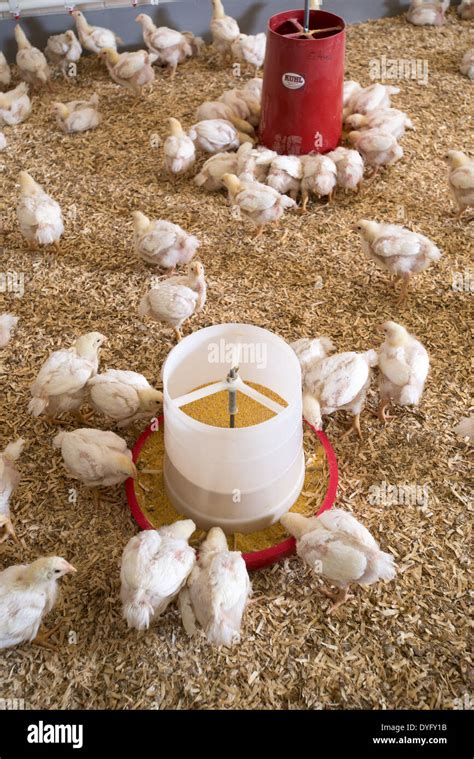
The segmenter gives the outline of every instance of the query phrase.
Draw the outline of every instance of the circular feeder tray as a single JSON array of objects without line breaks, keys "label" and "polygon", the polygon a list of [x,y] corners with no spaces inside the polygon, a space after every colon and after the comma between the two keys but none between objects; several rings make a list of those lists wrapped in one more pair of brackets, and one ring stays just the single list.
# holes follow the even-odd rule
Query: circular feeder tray
[{"label": "circular feeder tray", "polygon": [[[273,564],[295,553],[295,539],[291,537],[275,545],[253,552],[243,553],[243,557],[249,570],[254,570],[263,568]],[[329,470],[328,485],[323,501],[316,515],[321,514],[332,507],[335,502],[338,482],[338,469],[336,455],[326,435],[321,431],[317,430],[304,419],[305,425],[311,429],[322,445],[327,461]],[[126,495],[131,513],[138,525],[143,529],[156,529],[146,516],[141,508],[135,493],[135,481],[130,477],[125,483]],[[144,444],[154,432],[151,428],[147,427],[139,437],[132,450],[134,463],[137,463]],[[158,420],[160,427],[164,424],[164,417],[160,416]]]}]

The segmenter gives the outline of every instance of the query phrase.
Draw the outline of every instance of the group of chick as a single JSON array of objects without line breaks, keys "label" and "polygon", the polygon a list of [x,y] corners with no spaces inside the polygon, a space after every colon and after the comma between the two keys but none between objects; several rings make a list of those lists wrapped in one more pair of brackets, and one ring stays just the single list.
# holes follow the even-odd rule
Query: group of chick
[{"label": "group of chick", "polygon": [[[439,27],[444,25],[446,12],[450,6],[450,0],[411,0],[410,6],[406,14],[407,21],[416,26],[432,26]],[[474,79],[474,47],[467,50],[462,57],[459,67],[461,73],[471,79]],[[457,13],[460,18],[464,20],[474,20],[474,0],[462,0],[457,8]]]},{"label": "group of chick", "polygon": [[[301,193],[303,211],[310,195],[331,197],[337,188],[356,191],[363,180],[365,164],[375,171],[398,160],[403,152],[397,141],[412,124],[406,114],[391,107],[390,97],[398,90],[378,84],[364,88],[354,81],[344,83],[344,118],[349,141],[357,150],[341,147],[328,155],[282,156],[254,144],[260,116],[262,80],[255,78],[198,108],[197,123],[186,132],[175,118],[170,120],[170,133],[164,144],[164,169],[172,175],[187,174],[195,162],[196,148],[212,154],[195,177],[196,184],[211,192],[227,188],[231,204],[261,232],[265,224],[278,221],[286,208],[294,207]],[[197,526],[189,519],[155,530],[147,530],[132,538],[123,551],[121,576],[123,613],[130,627],[143,631],[177,598],[185,629],[193,635],[198,621],[210,643],[229,645],[237,641],[252,588],[242,554],[228,550],[227,539],[219,527],[211,529],[197,552],[188,543]],[[360,418],[374,365],[379,367],[379,418],[385,422],[388,404],[416,405],[420,399],[430,364],[426,349],[401,324],[385,323],[385,340],[379,351],[335,353],[330,338],[301,339],[292,344],[302,367],[304,415],[315,428],[322,428],[322,417],[338,410],[349,410],[354,416],[352,427],[361,437]],[[42,366],[31,388],[30,413],[53,421],[64,412],[78,414],[85,401],[121,428],[156,415],[163,395],[139,373],[117,369],[99,373],[99,351],[106,337],[94,332],[82,336],[70,347],[55,351]],[[297,554],[316,572],[338,588],[331,611],[346,600],[349,584],[369,585],[380,579],[388,581],[395,577],[394,557],[381,551],[371,534],[349,513],[334,508],[316,518],[289,513],[280,519],[285,529],[297,539]],[[179,266],[188,265],[186,275],[170,276],[156,284],[141,300],[138,312],[170,325],[180,340],[182,323],[205,304],[207,291],[203,265],[192,259],[201,243],[179,226],[163,220],[150,220],[142,212],[133,212],[136,254],[170,274]],[[137,95],[153,77],[153,61],[175,68],[184,58],[199,53],[201,41],[190,34],[157,27],[142,13],[139,17],[148,51],[117,54],[117,37],[108,30],[90,26],[79,11],[73,11],[80,40],[70,31],[49,39],[46,54],[66,77],[83,52],[81,46],[105,58],[112,79]],[[27,565],[13,566],[0,573],[0,649],[30,640],[52,649],[51,633],[41,630],[42,619],[56,603],[58,578],[76,570],[62,558],[49,556]],[[68,474],[92,489],[97,500],[98,488],[116,485],[138,475],[126,442],[116,433],[87,427],[55,435],[52,446],[60,449]],[[403,296],[411,275],[422,271],[442,254],[430,239],[400,226],[363,220],[356,225],[364,252],[382,267],[404,279]],[[26,172],[19,173],[21,196],[16,212],[21,232],[31,246],[58,244],[64,230],[60,205]],[[49,84],[50,74],[44,54],[32,47],[18,26],[18,67],[24,82],[0,98],[0,123],[19,124],[32,111],[27,87]],[[234,19],[226,16],[220,0],[213,0],[214,12],[211,26],[215,48],[222,59],[237,58],[258,68],[263,62],[264,35],[241,35]],[[15,536],[9,504],[20,477],[16,464],[23,450],[23,439],[9,443],[0,455],[0,542]],[[474,162],[458,151],[448,152],[449,182],[460,214],[474,205]],[[83,131],[100,124],[97,94],[89,100],[54,105],[57,122],[65,132]],[[19,319],[9,313],[0,315],[0,348],[7,345]],[[0,58],[0,84],[10,85],[10,69]]]}]

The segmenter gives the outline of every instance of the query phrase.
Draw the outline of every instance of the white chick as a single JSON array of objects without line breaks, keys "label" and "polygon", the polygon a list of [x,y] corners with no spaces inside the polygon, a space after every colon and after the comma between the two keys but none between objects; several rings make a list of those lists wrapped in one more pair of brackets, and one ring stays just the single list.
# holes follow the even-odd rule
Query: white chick
[{"label": "white chick", "polygon": [[238,159],[236,153],[228,152],[214,154],[206,160],[199,173],[195,176],[194,181],[197,186],[202,187],[206,190],[211,191],[217,191],[223,189],[224,185],[222,179],[225,173],[237,173],[237,167]]},{"label": "white chick", "polygon": [[317,429],[322,429],[321,421],[323,416],[328,415],[340,410],[348,410],[353,416],[353,421],[346,434],[354,430],[361,440],[360,416],[365,404],[366,397],[372,374],[371,369],[377,365],[377,354],[373,349],[363,353],[349,352],[339,353],[320,359],[316,358],[315,362],[306,369],[304,376],[303,399],[303,412],[305,419]]},{"label": "white chick", "polygon": [[163,397],[161,392],[153,388],[144,376],[136,372],[110,369],[103,373],[95,375],[88,381],[87,386],[91,403],[94,408],[116,422],[118,427],[126,427],[140,419],[149,419],[155,416]]},{"label": "white chick", "polygon": [[405,134],[406,129],[414,129],[413,123],[406,113],[398,109],[390,108],[382,108],[370,112],[366,115],[358,114],[352,114],[346,120],[346,126],[351,130],[363,131],[369,129],[378,129],[391,134],[398,140]]},{"label": "white chick", "polygon": [[137,471],[132,459],[132,452],[128,449],[126,441],[111,431],[106,431],[90,428],[80,428],[70,432],[60,432],[53,438],[53,447],[60,449],[65,467],[69,476],[80,481],[87,487],[93,489],[93,497],[95,504],[99,504],[98,489],[121,484],[130,477],[137,478]]},{"label": "white chick", "polygon": [[196,619],[202,628],[209,643],[218,646],[230,646],[240,641],[242,620],[252,589],[245,562],[240,552],[229,551],[225,534],[219,527],[212,527],[199,549],[198,560],[189,577],[186,588],[181,592],[179,600],[183,622],[186,632],[190,635],[194,634]]},{"label": "white chick", "polygon": [[236,20],[226,14],[221,0],[212,0],[213,12],[210,27],[212,36],[213,46],[219,54],[224,62],[231,54],[231,45],[236,40],[240,33],[240,29]]},{"label": "white chick", "polygon": [[467,438],[471,443],[474,439],[474,416],[471,415],[470,417],[463,417],[453,430],[459,436],[463,438]]},{"label": "white chick", "polygon": [[391,108],[391,96],[400,93],[400,89],[391,85],[384,85],[380,83],[376,83],[364,88],[362,88],[353,92],[344,110],[344,121],[350,114],[360,114],[365,115],[373,111],[383,108]]},{"label": "white chick", "polygon": [[241,34],[235,39],[231,45],[231,50],[234,60],[247,63],[249,65],[254,67],[256,76],[263,65],[265,59],[266,45],[266,33],[260,33],[256,35],[251,35]]},{"label": "white chick", "polygon": [[349,586],[354,583],[363,586],[371,585],[380,580],[388,582],[396,577],[396,568],[393,556],[380,550],[379,546],[369,531],[355,519],[353,515],[341,509],[333,508],[316,517],[307,518],[300,514],[290,512],[281,518],[281,523],[288,532],[296,538],[297,555],[319,576],[323,577],[340,589],[337,596],[323,589],[323,593],[334,600],[328,613],[332,613],[347,600]]},{"label": "white chick", "polygon": [[301,188],[301,182],[303,175],[303,167],[300,157],[291,155],[289,156],[276,156],[270,165],[266,181],[268,185],[283,194],[287,194],[296,201]]},{"label": "white chick", "polygon": [[237,169],[235,173],[245,179],[253,179],[258,182],[265,183],[267,178],[269,169],[272,162],[279,155],[274,151],[262,146],[252,147],[251,143],[244,143],[239,148],[237,152]]},{"label": "white chick", "polygon": [[389,320],[383,324],[385,335],[385,340],[380,349],[378,355],[380,401],[378,412],[379,419],[384,423],[390,418],[385,412],[392,401],[402,406],[418,406],[429,369],[429,356],[424,346],[401,325]]},{"label": "white chick", "polygon": [[410,281],[412,275],[424,271],[434,261],[438,261],[441,257],[441,251],[430,239],[419,233],[413,232],[402,226],[364,220],[360,220],[353,229],[361,236],[363,252],[378,264],[376,265],[404,279],[400,297],[402,301],[406,297]]},{"label": "white chick", "polygon": [[11,70],[3,52],[0,51],[0,89],[7,89],[10,84],[11,80]]},{"label": "white chick", "polygon": [[61,130],[67,134],[79,133],[94,129],[100,124],[101,116],[98,109],[99,101],[99,95],[93,94],[89,101],[73,101],[66,103],[54,102],[52,108],[57,124]]},{"label": "white chick", "polygon": [[2,313],[0,316],[0,348],[4,348],[9,342],[13,333],[15,330],[19,320],[19,318],[9,313]]},{"label": "white chick", "polygon": [[97,373],[99,365],[99,351],[106,338],[101,333],[91,332],[79,337],[69,349],[61,349],[52,353],[42,366],[35,381],[31,386],[32,399],[29,404],[28,411],[35,417],[45,413],[50,421],[58,413],[78,410],[85,399],[85,388],[89,379]]},{"label": "white chick", "polygon": [[16,467],[15,463],[19,458],[23,450],[25,444],[24,440],[20,438],[14,442],[8,444],[0,454],[0,544],[6,540],[11,536],[16,539],[16,535],[11,521],[10,508],[10,499],[20,480],[20,474]]},{"label": "white chick", "polygon": [[364,162],[362,157],[358,151],[345,148],[341,146],[335,150],[326,154],[336,165],[337,173],[337,186],[341,187],[344,191],[350,190],[354,192],[358,192],[364,176]]},{"label": "white chick", "polygon": [[449,167],[449,173],[448,180],[451,191],[457,207],[457,216],[460,217],[468,207],[474,207],[474,160],[460,151],[449,150],[445,157]]},{"label": "white chick", "polygon": [[127,621],[129,629],[145,630],[160,617],[177,596],[185,583],[195,564],[196,559],[194,550],[187,542],[197,527],[192,520],[186,519],[156,530],[146,530],[130,539],[123,551],[121,573],[121,599],[123,606],[123,616]]},{"label": "white chick", "polygon": [[201,57],[202,51],[205,45],[204,39],[200,37],[196,36],[191,32],[187,31],[183,31],[182,34],[186,39],[191,48],[191,53],[192,57]]},{"label": "white chick", "polygon": [[195,161],[196,153],[195,145],[192,140],[184,131],[179,121],[174,118],[169,118],[170,134],[165,141],[164,146],[164,164],[165,170],[174,175],[187,173]]},{"label": "white chick", "polygon": [[157,56],[156,60],[163,65],[171,66],[171,79],[174,79],[178,65],[188,57],[192,57],[193,53],[193,49],[187,36],[176,30],[166,27],[156,27],[151,18],[145,14],[141,14],[135,19],[137,23],[141,24],[144,41],[150,51]]},{"label": "white chick", "polygon": [[230,107],[235,115],[243,120],[244,125],[255,127],[259,124],[261,113],[261,109],[260,96],[258,99],[250,89],[238,89],[234,88],[223,92],[218,101]]},{"label": "white chick", "polygon": [[18,176],[20,187],[20,198],[16,210],[17,217],[22,234],[26,239],[30,248],[34,249],[36,245],[48,245],[52,244],[59,250],[59,241],[64,231],[61,209],[58,203],[46,193],[40,185],[25,171],[21,171]]},{"label": "white chick", "polygon": [[263,79],[259,77],[257,77],[247,80],[240,91],[243,97],[250,97],[251,101],[260,103],[262,97]]},{"label": "white chick", "polygon": [[16,60],[20,77],[34,88],[40,88],[46,85],[50,87],[50,81],[51,73],[45,56],[40,50],[32,46],[21,27],[17,25],[14,31],[18,49]]},{"label": "white chick", "polygon": [[98,55],[103,49],[108,48],[116,49],[118,43],[122,43],[122,40],[112,31],[108,29],[96,26],[91,26],[87,21],[83,13],[74,9],[71,13],[75,22],[80,42],[85,49]]},{"label": "white chick", "polygon": [[472,48],[464,54],[460,64],[460,72],[471,80],[474,79],[474,48]]},{"label": "white chick", "polygon": [[361,154],[367,166],[372,168],[372,176],[375,177],[381,168],[392,165],[402,158],[404,153],[403,149],[392,134],[386,132],[380,129],[368,129],[362,132],[356,131],[350,132],[347,138],[349,143],[355,147]]},{"label": "white chick", "polygon": [[177,341],[182,340],[181,325],[195,313],[203,309],[206,301],[207,289],[203,264],[199,262],[194,262],[188,266],[187,274],[183,276],[176,276],[170,277],[152,287],[146,295],[141,299],[138,311],[140,316],[149,316],[156,321],[165,323],[173,327]]},{"label": "white chick", "polygon": [[178,225],[164,220],[151,220],[140,212],[134,212],[135,248],[137,254],[148,263],[156,265],[163,269],[174,271],[177,266],[181,266],[189,263],[200,245],[198,238],[189,234]]},{"label": "white chick", "polygon": [[201,121],[218,119],[222,119],[231,123],[241,132],[251,134],[255,133],[254,127],[247,121],[237,116],[230,105],[220,101],[206,101],[199,106],[196,112],[196,117],[197,121]]},{"label": "white chick", "polygon": [[126,52],[119,54],[115,48],[103,48],[98,56],[104,60],[108,71],[113,81],[130,91],[138,98],[142,96],[144,87],[154,81],[155,75],[152,65],[155,61],[157,56],[144,50],[140,50],[133,52]]},{"label": "white chick", "polygon": [[435,1],[431,2],[426,2],[426,0],[411,0],[411,3],[406,15],[407,20],[412,24],[418,26],[440,26],[444,24],[445,19],[444,14],[445,12],[443,4]]},{"label": "white chick", "polygon": [[457,12],[461,19],[466,20],[474,20],[474,0],[462,0],[460,4],[459,4],[457,8]]},{"label": "white chick", "polygon": [[362,90],[362,86],[356,81],[352,80],[345,80],[343,87],[343,108],[345,109],[348,105],[351,98],[356,92],[360,92]]},{"label": "white chick", "polygon": [[301,369],[303,383],[307,371],[317,361],[327,356],[335,350],[335,346],[329,337],[325,336],[315,338],[301,338],[291,343],[290,346],[297,355]]},{"label": "white chick", "polygon": [[287,196],[281,194],[273,188],[256,181],[239,179],[235,174],[224,174],[223,182],[228,190],[230,202],[244,217],[249,219],[256,227],[256,237],[260,236],[266,224],[273,223],[278,223],[285,210],[296,207],[295,201]]},{"label": "white chick", "polygon": [[306,210],[307,205],[310,194],[316,195],[319,198],[327,196],[331,202],[334,193],[337,181],[337,169],[336,165],[332,159],[325,155],[306,155],[301,158],[303,169],[303,176],[301,184],[302,200],[302,211]]},{"label": "white chick", "polygon": [[249,135],[239,132],[232,123],[223,119],[209,119],[198,122],[190,128],[188,135],[198,148],[206,152],[212,153],[216,153],[228,150],[236,150],[242,142],[253,142]]},{"label": "white chick", "polygon": [[26,642],[31,642],[54,651],[56,650],[49,638],[56,631],[57,627],[48,632],[40,632],[40,627],[44,616],[53,609],[58,598],[57,581],[66,574],[76,572],[75,568],[61,557],[48,557],[39,559],[28,565],[19,565],[11,566],[0,572],[0,650]]},{"label": "white chick", "polygon": [[71,71],[75,73],[75,65],[79,60],[82,54],[82,47],[73,30],[69,30],[62,34],[54,35],[49,37],[45,51],[46,57],[50,63],[58,67],[65,79],[68,80]]},{"label": "white chick", "polygon": [[31,101],[28,95],[28,84],[22,81],[16,88],[5,93],[0,93],[0,125],[4,124],[10,126],[16,125],[26,120],[30,114],[32,106]]}]

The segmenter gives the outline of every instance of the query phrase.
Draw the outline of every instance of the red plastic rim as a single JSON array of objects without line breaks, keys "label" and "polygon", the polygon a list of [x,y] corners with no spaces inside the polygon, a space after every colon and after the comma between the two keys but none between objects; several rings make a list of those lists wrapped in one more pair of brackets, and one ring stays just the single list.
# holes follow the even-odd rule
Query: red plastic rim
[{"label": "red plastic rim", "polygon": [[[271,565],[295,553],[295,538],[289,538],[276,545],[259,551],[243,554],[248,570],[257,570]],[[323,447],[329,465],[329,481],[327,490],[321,506],[315,515],[319,515],[333,507],[336,498],[338,483],[338,467],[335,453],[325,433],[316,429],[304,419],[305,424],[312,429],[313,433],[318,437]],[[135,520],[142,529],[155,529],[142,512],[135,494],[135,484],[133,479],[129,478],[125,483],[126,494],[130,510]],[[139,437],[132,450],[133,460],[136,464],[146,440],[154,433],[148,426]],[[165,421],[162,415],[158,420],[160,426]]]}]

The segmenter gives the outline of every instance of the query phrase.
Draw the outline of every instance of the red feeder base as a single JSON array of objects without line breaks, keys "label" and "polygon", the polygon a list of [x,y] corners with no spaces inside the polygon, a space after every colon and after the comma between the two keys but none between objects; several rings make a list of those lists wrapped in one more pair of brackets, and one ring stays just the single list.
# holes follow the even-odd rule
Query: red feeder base
[{"label": "red feeder base", "polygon": [[344,74],[345,40],[345,23],[342,18],[324,11],[310,11],[310,32],[304,33],[304,10],[290,10],[275,15],[269,19],[263,82],[262,109],[259,138],[261,144],[282,154],[302,155],[313,152],[324,153],[335,149],[340,142],[342,131],[342,109]]}]

